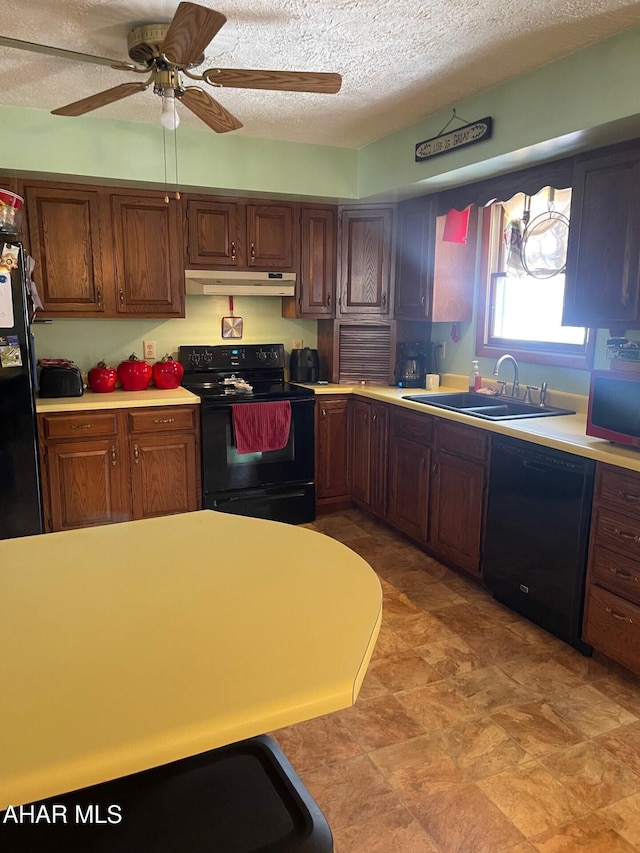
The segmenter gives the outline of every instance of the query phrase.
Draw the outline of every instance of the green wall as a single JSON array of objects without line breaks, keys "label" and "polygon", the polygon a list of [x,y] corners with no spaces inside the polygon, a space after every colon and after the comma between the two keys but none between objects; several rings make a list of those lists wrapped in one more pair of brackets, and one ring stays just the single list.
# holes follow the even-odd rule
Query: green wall
[{"label": "green wall", "polygon": [[[206,345],[226,343],[221,334],[221,318],[230,314],[228,299],[223,297],[186,296],[186,318],[169,320],[109,319],[84,320],[74,319],[56,319],[50,323],[34,324],[37,357],[68,358],[76,362],[83,372],[102,359],[115,366],[134,351],[141,359],[143,354],[143,340],[155,340],[158,359],[166,353],[175,354],[180,345]],[[303,340],[305,346],[316,347],[316,321],[289,320],[281,318],[281,297],[234,297],[234,315],[243,317],[244,325],[242,343],[283,343],[287,352],[291,350],[293,340]]]},{"label": "green wall", "polygon": [[[162,127],[101,119],[98,113],[79,118],[54,117],[46,111],[1,107],[0,173],[19,175],[31,173],[44,177],[163,187],[174,182],[176,156],[180,188],[243,194],[255,193],[345,202],[363,199],[394,199],[464,183],[574,151],[640,135],[640,27],[636,27],[455,105],[458,114],[471,121],[489,115],[495,120],[492,139],[420,164],[414,162],[414,144],[438,134],[452,115],[448,108],[357,150],[271,141],[181,127],[177,135],[178,152],[173,151],[174,136],[167,134],[167,174],[165,175]],[[39,356],[75,358],[83,370],[103,356],[114,363],[134,351],[141,353],[142,339],[155,338],[159,355],[184,343],[215,343],[220,341],[220,318],[227,313],[226,299],[187,297],[187,319],[163,321],[143,320],[61,320],[35,328]],[[279,298],[238,298],[235,311],[245,317],[246,342],[284,342],[288,350],[294,337],[313,347],[316,341],[316,323],[282,320]],[[527,365],[522,370],[523,380],[536,385],[545,378],[551,387],[585,393],[588,373]],[[443,371],[466,374],[474,354],[475,323],[460,324],[461,342],[449,345]],[[449,325],[434,328],[433,339],[448,339]],[[603,361],[604,331],[598,336],[597,364]],[[486,376],[494,365],[483,360],[480,365]]]}]

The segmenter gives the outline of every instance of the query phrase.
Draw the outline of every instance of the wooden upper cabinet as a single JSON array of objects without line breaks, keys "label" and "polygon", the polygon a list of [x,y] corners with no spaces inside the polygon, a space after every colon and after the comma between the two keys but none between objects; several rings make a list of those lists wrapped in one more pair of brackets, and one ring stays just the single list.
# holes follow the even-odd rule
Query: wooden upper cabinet
[{"label": "wooden upper cabinet", "polygon": [[246,204],[247,254],[246,262],[248,267],[260,270],[295,271],[297,255],[296,232],[294,228],[294,204]]},{"label": "wooden upper cabinet", "polygon": [[398,204],[397,219],[395,298],[395,317],[405,319],[419,319],[428,318],[430,314],[433,270],[433,258],[435,211],[435,204],[429,196],[409,200]]},{"label": "wooden upper cabinet", "polygon": [[309,205],[300,208],[300,255],[295,296],[282,298],[282,316],[288,318],[329,318],[334,316],[335,308],[336,256],[336,239],[337,227],[335,207]]},{"label": "wooden upper cabinet", "polygon": [[99,194],[97,190],[33,185],[26,184],[23,189],[28,216],[28,249],[35,261],[34,276],[47,316],[104,316],[111,306],[113,293],[106,291],[103,280],[102,257],[103,240],[101,232]]},{"label": "wooden upper cabinet", "polygon": [[208,196],[191,196],[186,199],[186,263],[188,267],[211,269],[252,269],[291,272],[296,271],[298,259],[298,235],[295,204],[255,203],[240,199],[227,199]]},{"label": "wooden upper cabinet", "polygon": [[565,325],[621,329],[639,327],[640,321],[640,148],[627,146],[624,150],[597,156],[579,158],[574,166],[563,319]]},{"label": "wooden upper cabinet", "polygon": [[355,317],[389,317],[391,313],[393,278],[393,245],[394,207],[390,206],[343,208],[340,215],[339,236],[339,268],[338,272],[339,296],[337,315]]},{"label": "wooden upper cabinet", "polygon": [[394,316],[399,319],[445,322],[468,321],[472,320],[476,264],[478,212],[476,207],[472,207],[469,214],[468,231],[466,243],[454,243],[443,240],[446,216],[437,217],[434,196],[423,196],[398,204],[396,248],[395,305]]},{"label": "wooden upper cabinet", "polygon": [[242,265],[243,247],[239,231],[242,212],[236,202],[216,202],[208,200],[188,199],[186,209],[187,256],[186,261],[188,266],[194,265],[203,266],[212,269],[232,269]]},{"label": "wooden upper cabinet", "polygon": [[180,206],[178,200],[170,199],[167,203],[163,194],[157,193],[134,195],[128,193],[111,195],[111,223],[113,235],[113,270],[118,314],[146,316],[175,317],[184,316],[184,277],[181,232]]}]

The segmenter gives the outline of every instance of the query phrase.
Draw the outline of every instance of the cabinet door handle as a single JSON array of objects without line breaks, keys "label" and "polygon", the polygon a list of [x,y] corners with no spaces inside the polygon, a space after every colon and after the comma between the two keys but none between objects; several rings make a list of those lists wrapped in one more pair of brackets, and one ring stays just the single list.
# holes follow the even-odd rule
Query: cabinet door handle
[{"label": "cabinet door handle", "polygon": [[614,618],[620,621],[623,621],[629,624],[633,624],[632,618],[618,613],[614,611],[609,607],[605,606],[606,612]]},{"label": "cabinet door handle", "polygon": [[140,458],[140,454],[139,447],[136,443],[134,446],[134,460],[136,464],[139,464]]},{"label": "cabinet door handle", "polygon": [[611,574],[624,580],[629,580],[634,582],[638,582],[638,577],[628,572],[620,570],[615,566],[610,566],[609,570]]},{"label": "cabinet door handle", "polygon": [[618,528],[614,528],[614,534],[620,538],[624,540],[633,542],[635,544],[640,544],[640,536],[635,534],[623,531]]},{"label": "cabinet door handle", "polygon": [[327,409],[323,408],[321,410],[322,417],[326,417],[326,410]]},{"label": "cabinet door handle", "polygon": [[166,418],[158,418],[154,419],[154,424],[159,424],[174,423],[176,418],[170,417]]},{"label": "cabinet door handle", "polygon": [[74,424],[72,425],[72,429],[89,429],[93,428],[94,425],[91,423],[88,423],[84,424]]},{"label": "cabinet door handle", "polygon": [[124,292],[122,288],[120,288],[119,291],[119,300],[121,305],[124,305]]},{"label": "cabinet door handle", "polygon": [[635,503],[640,502],[640,495],[632,494],[633,493],[628,493],[622,490],[618,490],[618,495],[624,500],[628,502],[633,502]]},{"label": "cabinet door handle", "polygon": [[251,242],[250,249],[250,255],[252,260],[255,259],[255,243],[253,242]]},{"label": "cabinet door handle", "polygon": [[236,245],[235,241],[231,241],[231,260],[235,261],[236,257]]},{"label": "cabinet door handle", "polygon": [[386,293],[383,292],[382,295],[381,299],[381,303],[382,307],[386,307],[386,302],[387,298]]},{"label": "cabinet door handle", "polygon": [[96,293],[97,305],[101,308],[103,304],[103,300],[102,289],[99,285],[96,289]]},{"label": "cabinet door handle", "polygon": [[110,453],[111,463],[114,468],[117,464],[117,453],[115,445],[112,445],[110,449]]},{"label": "cabinet door handle", "polygon": [[377,414],[373,414],[372,418],[374,420],[372,421],[377,421],[377,416],[378,418]]},{"label": "cabinet door handle", "polygon": [[326,301],[327,307],[330,307],[332,302],[331,294],[329,293],[328,292]]}]

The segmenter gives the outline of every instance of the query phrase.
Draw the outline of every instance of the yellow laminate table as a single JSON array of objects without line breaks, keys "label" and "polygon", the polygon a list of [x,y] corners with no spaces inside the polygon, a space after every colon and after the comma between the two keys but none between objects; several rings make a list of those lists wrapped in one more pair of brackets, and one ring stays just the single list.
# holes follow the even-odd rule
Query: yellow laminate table
[{"label": "yellow laminate table", "polygon": [[380,627],[382,596],[379,581],[365,560],[341,544],[310,529],[208,511],[3,541],[0,548],[0,809],[60,794],[156,766],[352,705],[357,697]]}]

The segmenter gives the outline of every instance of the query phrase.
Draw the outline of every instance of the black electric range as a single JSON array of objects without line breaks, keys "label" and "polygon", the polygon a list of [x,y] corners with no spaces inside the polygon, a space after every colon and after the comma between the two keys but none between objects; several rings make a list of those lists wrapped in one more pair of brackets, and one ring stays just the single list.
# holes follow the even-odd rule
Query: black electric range
[{"label": "black electric range", "polygon": [[[219,345],[179,346],[179,359],[184,369],[183,386],[200,397],[202,460],[202,504],[204,508],[292,523],[304,523],[315,519],[314,452],[314,392],[284,381],[285,353],[283,344]],[[280,449],[238,453],[234,428],[234,406],[286,401],[290,404],[290,428],[286,445]]]}]

